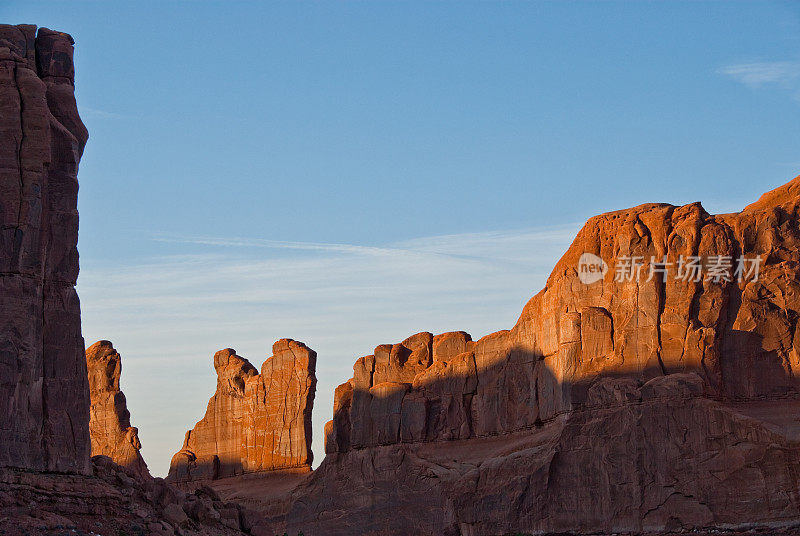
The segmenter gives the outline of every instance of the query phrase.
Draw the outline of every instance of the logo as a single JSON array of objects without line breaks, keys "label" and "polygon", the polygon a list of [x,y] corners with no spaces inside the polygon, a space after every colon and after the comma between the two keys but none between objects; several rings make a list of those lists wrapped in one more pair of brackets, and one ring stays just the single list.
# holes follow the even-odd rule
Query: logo
[{"label": "logo", "polygon": [[579,259],[578,268],[578,276],[581,282],[588,285],[596,282],[602,280],[608,269],[607,264],[599,257],[590,253],[583,253]]}]

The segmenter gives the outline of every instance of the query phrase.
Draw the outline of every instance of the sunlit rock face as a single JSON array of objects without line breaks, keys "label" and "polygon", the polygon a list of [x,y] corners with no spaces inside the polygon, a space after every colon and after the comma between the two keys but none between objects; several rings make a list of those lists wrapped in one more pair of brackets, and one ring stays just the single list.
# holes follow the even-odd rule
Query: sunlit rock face
[{"label": "sunlit rock face", "polygon": [[232,349],[224,349],[214,355],[214,365],[217,375],[217,390],[209,402],[205,416],[186,435],[183,447],[172,459],[168,480],[178,483],[213,480],[248,473],[303,468],[309,469],[313,458],[311,450],[311,416],[316,385],[316,353],[302,343],[289,339],[282,339],[273,344],[273,355],[264,362],[260,372]]},{"label": "sunlit rock face", "polygon": [[114,348],[111,342],[103,340],[95,343],[86,350],[86,359],[89,379],[90,399],[90,432],[92,451],[92,456],[104,455],[119,465],[126,468],[142,478],[150,477],[146,464],[140,453],[141,445],[138,435],[138,429],[131,426],[130,417],[125,396],[120,389],[120,378],[122,370],[121,356]]},{"label": "sunlit rock face", "polygon": [[[711,216],[697,203],[679,207],[654,203],[589,219],[552,273],[545,288],[527,303],[514,329],[495,333],[474,342],[464,331],[440,334],[419,333],[395,345],[382,345],[355,363],[353,378],[336,390],[334,419],[328,426],[328,452],[400,442],[435,441],[485,436],[533,426],[586,403],[589,388],[601,377],[629,377],[642,381],[669,374],[691,372],[701,376],[705,392],[714,397],[734,400],[781,396],[796,391],[800,360],[800,334],[796,319],[800,305],[798,208],[800,177],[737,214]],[[579,279],[580,259],[585,252],[597,256],[609,267],[604,277],[589,285]],[[726,276],[716,278],[711,267],[718,257],[731,264]],[[700,258],[699,281],[688,263],[691,258]],[[741,275],[737,271],[739,258],[746,260]],[[691,277],[678,277],[680,267]]]},{"label": "sunlit rock face", "polygon": [[[736,214],[709,215],[698,202],[683,206],[650,204],[597,216],[588,221],[553,271],[544,289],[527,303],[515,327],[473,341],[467,333],[419,333],[398,344],[382,345],[356,361],[352,379],[336,389],[333,420],[326,425],[326,458],[318,470],[295,491],[284,528],[312,534],[347,534],[354,529],[373,534],[403,534],[411,517],[415,534],[496,534],[539,531],[658,530],[800,518],[800,502],[793,485],[800,444],[791,422],[800,416],[798,397],[800,282],[800,176]],[[585,258],[598,258],[593,274],[587,274]]]},{"label": "sunlit rock face", "polygon": [[0,25],[0,325],[0,466],[29,469],[87,473],[90,469],[89,395],[78,299],[75,288],[78,271],[78,240],[77,181],[78,166],[88,134],[78,114],[74,93],[73,41],[70,35],[30,25]]}]

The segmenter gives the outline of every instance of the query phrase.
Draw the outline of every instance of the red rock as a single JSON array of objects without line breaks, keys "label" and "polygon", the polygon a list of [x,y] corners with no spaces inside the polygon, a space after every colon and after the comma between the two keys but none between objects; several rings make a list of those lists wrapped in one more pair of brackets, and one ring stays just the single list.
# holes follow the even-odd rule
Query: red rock
[{"label": "red rock", "polygon": [[3,137],[0,146],[0,315],[4,327],[0,335],[0,434],[0,466],[40,470],[88,472],[90,447],[88,420],[89,396],[81,330],[79,301],[75,289],[78,268],[77,239],[78,228],[77,183],[78,163],[88,136],[78,114],[74,96],[73,39],[67,34],[48,30],[29,25],[0,25],[0,131]]},{"label": "red rock", "polygon": [[[81,331],[79,302],[75,289],[78,267],[77,170],[88,135],[79,117],[74,96],[73,39],[67,34],[29,25],[0,25],[0,276],[0,445],[0,533],[10,535],[79,533],[84,534],[173,534],[176,530],[164,520],[164,511],[184,511],[193,500],[203,501],[201,495],[189,496],[166,485],[162,479],[141,478],[146,468],[140,458],[124,468],[105,456],[90,457],[90,379]],[[113,456],[123,461],[138,454],[138,442],[119,389],[119,355],[102,342],[91,348],[87,359],[97,365],[92,372],[93,422],[103,430],[94,439]],[[225,535],[242,534],[229,519],[224,523],[218,520],[191,518],[180,534]],[[230,518],[239,507],[229,503],[225,513]]]},{"label": "red rock", "polygon": [[[359,359],[354,367],[350,406],[338,409],[335,421],[351,427],[349,444],[356,447],[382,444],[383,421],[396,419],[394,406],[375,394],[376,386],[395,382],[413,386],[404,397],[402,413],[414,422],[399,425],[408,441],[454,439],[512,431],[550,419],[585,401],[586,385],[602,375],[629,376],[642,379],[678,372],[700,373],[713,395],[737,398],[772,396],[797,389],[794,371],[800,364],[794,341],[799,338],[794,319],[800,307],[798,204],[799,178],[762,198],[781,205],[773,206],[763,200],[734,215],[710,216],[697,203],[681,207],[652,204],[591,218],[549,277],[546,288],[527,304],[514,330],[494,334],[474,343],[467,333],[419,334],[400,344],[378,346],[373,355]],[[652,258],[661,260],[665,255],[676,271],[680,256],[728,255],[734,260],[741,255],[764,258],[759,281],[679,281],[674,274],[665,281],[647,281]],[[626,256],[643,258],[640,281],[616,281],[613,269],[595,284],[580,283],[577,272],[579,258],[586,252],[600,256],[613,268]],[[328,435],[347,448],[348,441],[334,423]],[[402,359],[414,354],[407,344],[413,339],[421,359]],[[425,422],[420,421],[421,408],[425,408]]]},{"label": "red rock", "polygon": [[[375,354],[357,359],[352,380],[336,389],[334,419],[326,426],[326,460],[294,492],[283,529],[311,534],[488,534],[583,531],[660,531],[743,523],[765,523],[800,519],[800,501],[794,492],[794,469],[800,448],[792,423],[800,417],[798,378],[800,356],[800,176],[737,214],[711,216],[697,203],[679,207],[653,203],[598,216],[588,221],[550,275],[545,288],[528,302],[514,328],[473,341],[465,332],[414,336],[421,356],[410,365],[399,356],[412,354],[407,342],[376,347]],[[597,281],[587,285],[579,277],[579,260],[586,252],[600,257],[610,269]],[[681,256],[703,256],[706,271],[700,281],[677,279],[676,272]],[[759,278],[738,280],[734,271],[738,256],[762,259]],[[730,280],[706,278],[711,256],[731,256]],[[641,279],[619,279],[615,268],[630,256],[642,258]],[[666,257],[672,271],[663,279],[648,272]]]},{"label": "red rock", "polygon": [[244,534],[235,522],[238,518],[246,519],[250,527],[265,523],[264,517],[231,502],[222,503],[213,491],[205,487],[188,494],[175,489],[159,478],[140,479],[105,456],[96,456],[91,459],[93,475],[70,474],[11,469],[0,469],[0,533],[10,536],[41,534],[133,534],[164,535],[231,536]]},{"label": "red rock", "polygon": [[341,451],[346,451],[350,449],[351,429],[350,413],[348,409],[352,405],[353,387],[352,380],[337,387],[335,391],[333,411],[334,415],[334,420],[327,422],[325,428],[325,441],[326,453]]},{"label": "red rock", "polygon": [[174,527],[180,527],[184,526],[189,522],[189,518],[180,505],[173,503],[167,505],[163,510],[162,514],[165,521]]},{"label": "red rock", "polygon": [[173,457],[168,478],[172,482],[206,481],[247,473],[296,468],[309,468],[313,458],[311,450],[311,415],[316,384],[315,376],[316,354],[302,343],[287,338],[274,343],[272,356],[263,363],[260,373],[245,359],[237,355],[232,348],[216,352],[214,363],[217,374],[217,390],[209,402],[205,417],[191,431],[187,432],[182,450]]},{"label": "red rock", "polygon": [[140,453],[141,445],[138,435],[138,429],[131,426],[130,417],[125,396],[120,389],[120,377],[122,368],[121,357],[110,341],[101,340],[95,343],[86,350],[90,395],[90,431],[92,450],[92,456],[103,455],[142,478],[149,478],[150,474]]},{"label": "red rock", "polygon": [[[203,487],[190,496],[156,479],[139,479],[103,455],[89,462],[89,391],[75,282],[77,274],[77,167],[86,138],[74,101],[71,37],[42,28],[1,25],[0,34],[0,164],[0,303],[5,327],[0,346],[0,520],[20,534],[69,527],[115,533],[123,529],[167,533],[174,530],[167,517],[188,533],[235,535],[244,524],[254,533],[356,534],[469,536],[507,533],[696,531],[712,526],[793,525],[800,517],[796,470],[800,462],[798,370],[800,366],[800,177],[765,195],[740,213],[710,216],[698,202],[680,207],[654,203],[591,218],[556,266],[543,290],[528,302],[514,328],[473,341],[467,333],[417,334],[399,344],[383,345],[355,362],[352,379],[336,390],[333,419],[326,428],[326,459],[310,477],[310,414],[313,403],[315,354],[299,342],[280,340],[260,372],[230,349],[216,354],[217,390],[202,421],[187,434],[184,449],[175,456],[169,478],[184,484],[230,476],[234,487],[245,481],[244,473],[300,469],[283,477],[284,498],[270,497],[270,519],[253,517]],[[764,258],[759,280],[616,279],[614,267],[624,259],[640,258],[644,275],[661,258],[674,266],[682,256],[743,256]],[[613,268],[594,283],[581,282],[578,260],[589,252]],[[271,484],[264,479],[239,495],[251,500]],[[125,430],[123,412],[102,410],[109,415]]]}]

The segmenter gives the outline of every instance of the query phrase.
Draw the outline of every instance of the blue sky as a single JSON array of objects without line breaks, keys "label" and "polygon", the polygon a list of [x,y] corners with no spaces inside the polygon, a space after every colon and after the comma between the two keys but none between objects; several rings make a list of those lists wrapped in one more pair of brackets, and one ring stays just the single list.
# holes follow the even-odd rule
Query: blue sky
[{"label": "blue sky", "polygon": [[277,337],[303,340],[319,352],[319,390],[315,412],[315,452],[322,459],[322,425],[330,416],[333,387],[350,377],[352,362],[381,343],[399,341],[415,331],[465,329],[477,337],[512,325],[525,301],[541,288],[549,271],[582,223],[593,214],[648,202],[684,203],[701,200],[710,212],[734,211],[800,173],[800,5],[791,2],[461,3],[42,2],[7,0],[0,5],[2,22],[35,24],[69,32],[76,39],[76,97],[91,136],[81,166],[80,291],[86,340],[111,339],[124,358],[123,386],[151,468],[162,475],[185,432],[202,414],[215,385],[210,356],[230,345],[259,367]]}]

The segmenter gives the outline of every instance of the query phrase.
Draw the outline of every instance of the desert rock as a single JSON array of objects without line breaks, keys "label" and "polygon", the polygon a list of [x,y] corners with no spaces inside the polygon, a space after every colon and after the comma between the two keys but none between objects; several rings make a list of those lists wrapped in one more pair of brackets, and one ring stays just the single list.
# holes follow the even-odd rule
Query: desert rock
[{"label": "desert rock", "polygon": [[131,426],[130,417],[125,396],[120,389],[120,377],[122,368],[121,357],[110,341],[101,340],[95,343],[86,350],[86,359],[88,371],[90,394],[90,432],[93,456],[103,455],[143,478],[149,477],[149,471],[140,453],[141,445],[138,435],[138,429]]},{"label": "desert rock", "polygon": [[[329,452],[389,443],[462,439],[511,432],[551,419],[586,402],[587,389],[602,376],[629,377],[644,380],[669,374],[691,372],[701,376],[710,396],[738,400],[780,396],[797,391],[798,347],[797,319],[800,308],[800,231],[798,227],[799,177],[743,212],[712,217],[697,203],[681,207],[653,204],[598,216],[589,220],[550,276],[546,288],[529,301],[515,327],[474,341],[464,331],[441,334],[420,333],[398,344],[377,346],[373,354],[357,360],[352,379],[338,389],[334,419],[328,426]],[[578,279],[579,259],[587,251],[603,259],[612,268],[637,263],[623,274],[611,268],[598,283],[584,284]],[[702,277],[678,278],[690,258],[702,259]],[[726,258],[727,271],[715,281],[711,264]],[[739,273],[738,259],[760,259],[757,276],[751,262]],[[667,277],[655,271],[666,266]]]},{"label": "desert rock", "polygon": [[88,475],[41,472],[4,468],[0,470],[0,534],[11,536],[47,535],[146,534],[152,536],[171,536],[176,534],[204,536],[232,536],[244,534],[233,520],[246,519],[249,527],[257,526],[262,518],[235,503],[224,501],[212,490],[202,487],[188,494],[170,486],[160,478],[141,478],[136,474],[116,464],[105,456],[95,456],[90,461],[92,473]]},{"label": "desert rock", "polygon": [[679,373],[647,380],[604,378],[595,383],[588,393],[592,403],[562,414],[542,425],[503,434],[445,441],[388,444],[328,454],[320,467],[293,492],[287,525],[275,524],[275,530],[317,535],[373,534],[400,535],[409,534],[450,536],[555,533],[660,533],[685,530],[702,531],[716,525],[746,529],[753,525],[795,526],[800,518],[800,506],[793,483],[800,458],[800,442],[793,424],[800,414],[800,402],[784,400],[727,404],[702,396],[705,381],[695,373]]},{"label": "desert rock", "polygon": [[78,299],[75,289],[78,268],[77,240],[78,236],[77,183],[78,164],[88,137],[77,110],[74,94],[73,39],[67,34],[29,25],[0,25],[0,224],[0,317],[4,326],[0,333],[0,442],[0,466],[40,470],[90,472],[90,446],[88,420],[89,395]]},{"label": "desert rock", "polygon": [[[210,490],[200,489],[189,495],[175,489],[159,478],[149,478],[140,457],[124,468],[105,456],[90,457],[90,380],[81,329],[79,301],[74,287],[78,273],[77,167],[88,135],[79,117],[74,96],[73,39],[67,34],[29,25],[0,25],[0,256],[0,502],[0,533],[9,536],[40,534],[129,534],[174,535],[179,528],[182,534],[223,535],[242,534],[233,517],[249,518],[250,527],[260,520],[236,504],[224,502]],[[99,446],[121,461],[138,455],[138,443],[119,390],[119,357],[109,343],[102,341],[90,349],[88,359],[97,366],[92,370],[93,420],[103,430],[97,437]],[[179,517],[179,511],[187,513],[177,528],[166,519]]]},{"label": "desert rock", "polygon": [[[709,215],[698,202],[683,206],[648,204],[591,218],[552,272],[544,289],[528,302],[514,328],[474,340],[464,332],[417,334],[398,344],[378,346],[372,354],[356,360],[352,378],[336,390],[333,420],[326,425],[326,460],[293,493],[284,527],[309,534],[347,534],[354,530],[382,535],[408,534],[410,518],[414,533],[464,535],[575,531],[658,531],[753,523],[792,523],[800,520],[800,502],[793,483],[800,442],[791,422],[800,417],[798,382],[800,292],[800,176],[736,214]],[[583,282],[581,260],[587,252],[605,262],[608,269],[598,280]]]},{"label": "desert rock", "polygon": [[311,416],[316,384],[315,370],[317,354],[302,343],[289,339],[283,339],[273,344],[273,355],[264,362],[260,372],[232,349],[224,349],[214,355],[214,365],[217,375],[217,391],[209,401],[205,416],[186,436],[183,447],[173,458],[168,479],[173,482],[207,481],[247,473],[304,468],[309,470],[313,458],[311,450]]}]

